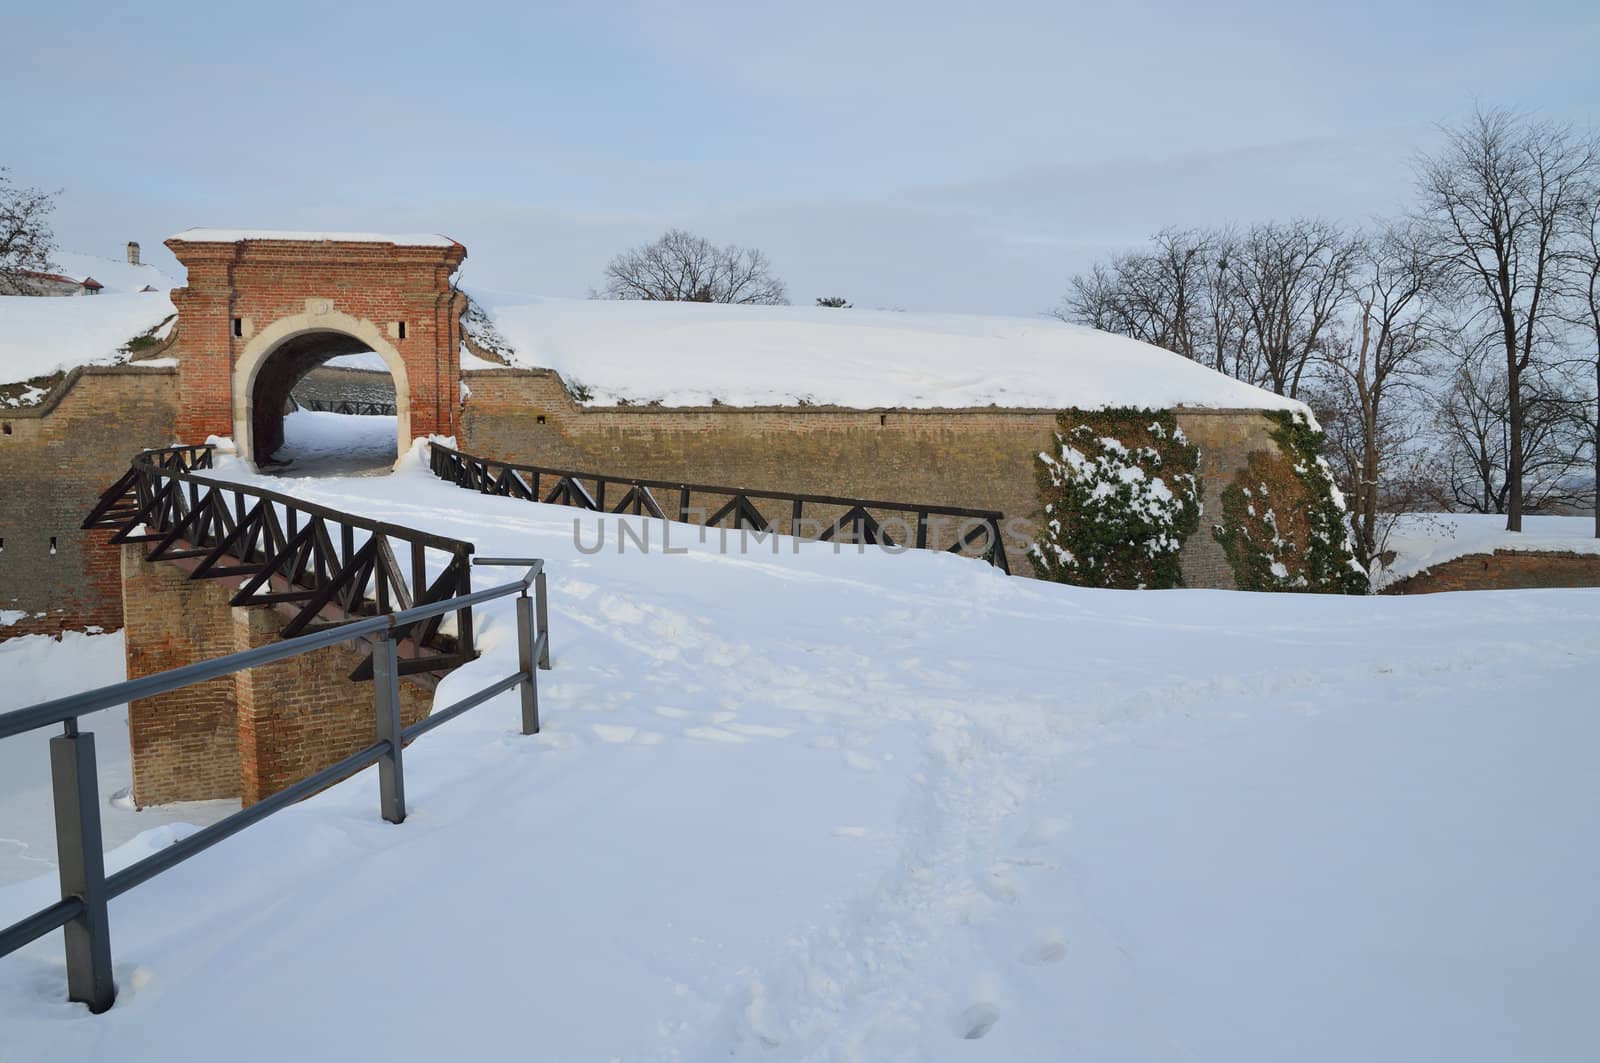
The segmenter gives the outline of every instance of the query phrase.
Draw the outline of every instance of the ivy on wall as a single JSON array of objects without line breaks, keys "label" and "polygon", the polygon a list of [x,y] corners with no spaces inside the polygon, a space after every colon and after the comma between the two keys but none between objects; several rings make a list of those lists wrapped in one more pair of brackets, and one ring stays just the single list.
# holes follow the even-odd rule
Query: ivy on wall
[{"label": "ivy on wall", "polygon": [[1171,411],[1147,411],[1126,408],[1092,412],[1066,411],[1058,415],[1052,450],[1038,454],[1038,477],[1043,500],[1044,527],[1027,553],[1039,578],[1085,586],[1115,588],[1169,588],[1183,585],[1178,551],[1197,527],[1201,511],[1198,450],[1187,442]]},{"label": "ivy on wall", "polygon": [[1321,454],[1324,436],[1302,414],[1280,411],[1266,414],[1276,424],[1271,433],[1280,450],[1251,452],[1245,467],[1221,493],[1221,521],[1212,531],[1226,554],[1240,590],[1360,594],[1369,592],[1369,578],[1355,557],[1346,529],[1344,501]]}]

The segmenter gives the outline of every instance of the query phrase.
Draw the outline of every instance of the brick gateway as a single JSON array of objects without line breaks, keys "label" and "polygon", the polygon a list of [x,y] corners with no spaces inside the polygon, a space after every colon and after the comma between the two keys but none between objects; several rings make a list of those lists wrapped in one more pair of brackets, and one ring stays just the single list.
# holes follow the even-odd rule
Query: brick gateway
[{"label": "brick gateway", "polygon": [[450,280],[467,255],[462,244],[445,238],[321,239],[318,234],[283,234],[267,237],[213,230],[190,230],[165,242],[187,271],[188,283],[171,294],[180,316],[176,344],[180,413],[175,434],[194,443],[212,436],[231,436],[243,457],[259,463],[283,443],[283,417],[291,390],[308,373],[337,355],[373,350],[382,358],[395,382],[398,454],[418,435],[455,435],[459,408],[461,316],[467,302]]}]

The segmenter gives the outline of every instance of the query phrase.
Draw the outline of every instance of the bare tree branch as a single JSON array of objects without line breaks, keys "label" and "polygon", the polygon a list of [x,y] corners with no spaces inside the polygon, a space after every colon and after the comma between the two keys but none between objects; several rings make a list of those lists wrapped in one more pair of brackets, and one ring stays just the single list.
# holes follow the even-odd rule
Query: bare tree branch
[{"label": "bare tree branch", "polygon": [[788,303],[786,285],[772,274],[769,261],[761,250],[741,248],[731,244],[720,248],[709,241],[680,229],[672,229],[655,241],[615,256],[606,267],[604,285],[594,296],[622,300],[683,301],[734,304],[784,305]]},{"label": "bare tree branch", "polygon": [[52,272],[50,256],[55,247],[53,234],[47,219],[54,207],[54,194],[17,186],[9,179],[7,169],[0,167],[0,294],[36,294],[38,289],[28,274]]}]

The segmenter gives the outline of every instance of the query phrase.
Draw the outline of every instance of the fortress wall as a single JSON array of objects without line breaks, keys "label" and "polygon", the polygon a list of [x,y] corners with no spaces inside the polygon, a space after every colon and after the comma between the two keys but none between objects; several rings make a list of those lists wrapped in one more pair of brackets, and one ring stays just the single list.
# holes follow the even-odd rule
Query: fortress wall
[{"label": "fortress wall", "polygon": [[1470,554],[1437,564],[1424,571],[1385,587],[1384,594],[1415,594],[1473,590],[1600,587],[1600,555],[1568,552],[1498,549],[1490,553]]},{"label": "fortress wall", "polygon": [[0,410],[0,609],[25,613],[26,619],[0,628],[0,639],[31,633],[51,633],[94,625],[113,631],[122,626],[119,552],[105,532],[84,532],[79,528],[102,492],[122,474],[137,451],[173,442],[178,410],[176,369],[134,366],[87,367],[70,373],[40,406]]},{"label": "fortress wall", "polygon": [[[999,510],[1009,517],[1038,522],[1040,502],[1035,476],[1035,455],[1049,445],[1057,411],[990,408],[954,410],[861,410],[803,406],[759,408],[583,407],[551,371],[504,369],[467,373],[469,396],[462,419],[461,449],[488,458],[636,477]],[[1202,451],[1201,472],[1208,504],[1213,505],[1252,449],[1277,447],[1269,437],[1270,422],[1257,411],[1179,411],[1178,422]],[[1232,573],[1205,520],[1184,549],[1184,573],[1191,587],[1233,587]],[[1030,573],[1023,551],[1030,536],[1011,534],[1005,542],[1015,573]]]}]

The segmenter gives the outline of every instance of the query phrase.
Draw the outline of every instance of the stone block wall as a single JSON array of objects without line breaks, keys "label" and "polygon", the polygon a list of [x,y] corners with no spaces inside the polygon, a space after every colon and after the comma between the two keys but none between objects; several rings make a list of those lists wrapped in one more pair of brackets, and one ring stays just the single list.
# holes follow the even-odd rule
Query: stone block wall
[{"label": "stone block wall", "polygon": [[1391,585],[1383,590],[1388,594],[1418,594],[1450,591],[1533,588],[1600,587],[1600,555],[1563,552],[1497,550],[1492,553],[1467,555],[1433,566],[1428,570]]},{"label": "stone block wall", "polygon": [[0,638],[97,626],[113,631],[122,626],[120,554],[105,532],[84,532],[79,528],[102,492],[120,476],[138,450],[172,443],[177,416],[176,369],[129,366],[79,368],[68,375],[39,407],[0,411],[0,610],[25,613],[23,621],[0,628]]},{"label": "stone block wall", "polygon": [[[463,411],[461,449],[495,459],[643,478],[997,510],[1033,525],[1041,515],[1034,456],[1049,445],[1057,411],[987,408],[951,410],[862,410],[805,406],[758,408],[584,407],[576,402],[556,374],[545,370],[474,371],[465,377],[471,394]],[[1179,410],[1178,424],[1201,449],[1201,472],[1208,514],[1251,450],[1278,447],[1270,437],[1271,423],[1256,411]],[[1205,517],[1183,553],[1184,574],[1191,587],[1233,587],[1231,568],[1211,535],[1211,521]],[[1015,573],[1031,572],[1022,552],[1032,533],[1008,535],[1006,545]]]},{"label": "stone block wall", "polygon": [[393,404],[397,398],[393,379],[388,373],[323,366],[308,372],[295,386],[293,393],[297,401],[359,401]]}]

